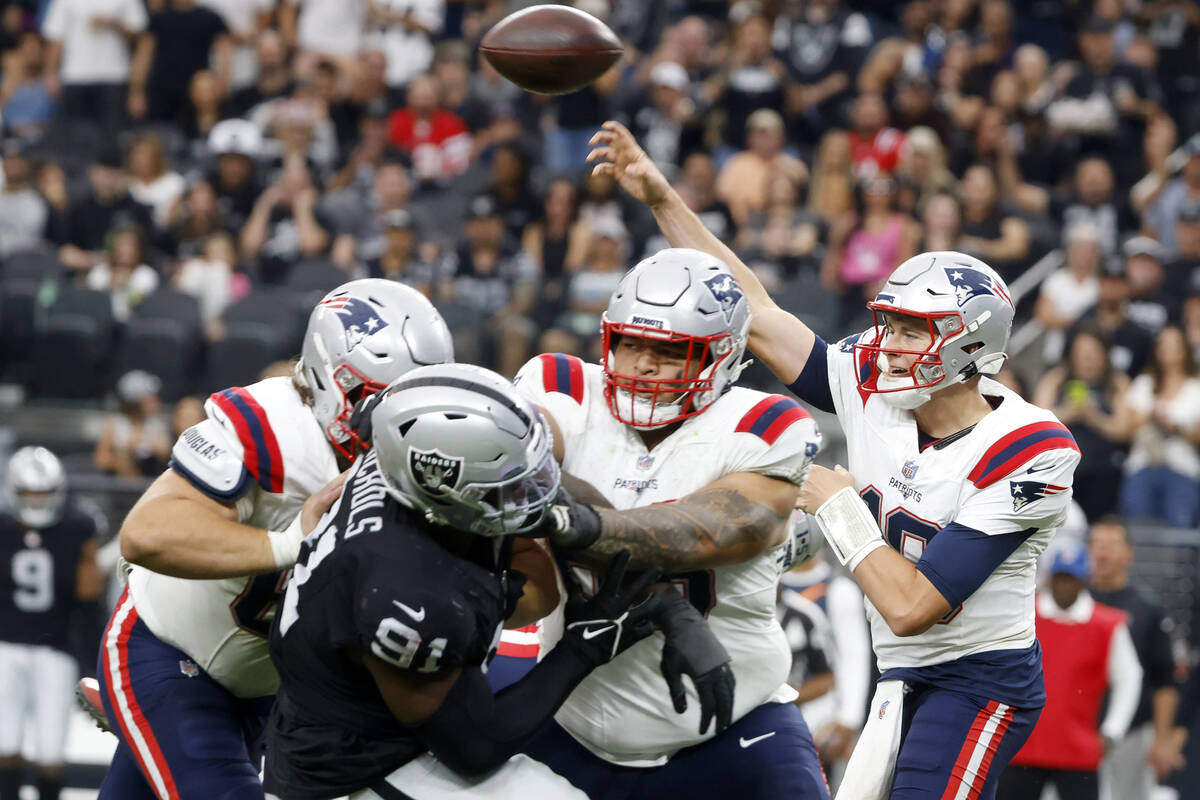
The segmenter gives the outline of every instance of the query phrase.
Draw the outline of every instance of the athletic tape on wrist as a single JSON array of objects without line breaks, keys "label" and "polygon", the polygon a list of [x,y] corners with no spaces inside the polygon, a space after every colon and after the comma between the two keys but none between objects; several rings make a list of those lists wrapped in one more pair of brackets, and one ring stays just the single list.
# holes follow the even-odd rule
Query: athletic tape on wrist
[{"label": "athletic tape on wrist", "polygon": [[814,515],[828,544],[840,563],[853,569],[868,554],[878,546],[884,545],[877,521],[862,499],[852,487],[844,487],[823,503]]},{"label": "athletic tape on wrist", "polygon": [[301,544],[305,537],[302,529],[301,514],[297,514],[287,529],[280,531],[268,531],[267,533],[276,567],[281,570],[291,568],[297,562]]}]

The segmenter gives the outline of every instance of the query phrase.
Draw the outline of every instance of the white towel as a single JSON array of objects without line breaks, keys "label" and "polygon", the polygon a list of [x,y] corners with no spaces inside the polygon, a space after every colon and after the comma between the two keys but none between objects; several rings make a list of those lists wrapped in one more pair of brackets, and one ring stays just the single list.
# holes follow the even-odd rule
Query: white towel
[{"label": "white towel", "polygon": [[873,697],[866,724],[846,767],[845,774],[835,800],[886,800],[889,794],[901,739],[905,685],[902,680],[880,681]]}]

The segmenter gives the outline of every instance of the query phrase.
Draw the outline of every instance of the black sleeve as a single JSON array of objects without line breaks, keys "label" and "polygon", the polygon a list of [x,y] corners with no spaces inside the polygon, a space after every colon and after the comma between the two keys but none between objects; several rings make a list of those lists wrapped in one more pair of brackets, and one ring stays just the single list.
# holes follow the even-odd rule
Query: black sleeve
[{"label": "black sleeve", "polygon": [[1173,626],[1171,621],[1160,606],[1154,605],[1150,616],[1149,647],[1146,656],[1144,683],[1152,690],[1176,686],[1174,671],[1174,660],[1171,637],[1169,632]]},{"label": "black sleeve", "polygon": [[428,719],[413,729],[436,757],[456,772],[463,775],[477,775],[492,770],[523,749],[551,718],[573,689],[592,670],[592,663],[572,645],[569,639],[564,639],[522,679],[494,695],[482,670],[469,669],[461,675],[438,710]]}]

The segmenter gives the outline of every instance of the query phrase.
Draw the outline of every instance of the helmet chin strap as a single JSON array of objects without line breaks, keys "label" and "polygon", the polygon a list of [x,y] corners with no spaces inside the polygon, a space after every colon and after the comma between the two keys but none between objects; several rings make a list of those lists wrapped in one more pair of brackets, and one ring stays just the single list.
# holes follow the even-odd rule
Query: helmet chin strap
[{"label": "helmet chin strap", "polygon": [[665,416],[669,419],[677,416],[682,412],[683,399],[670,404],[662,403],[656,404],[644,397],[633,395],[626,389],[617,389],[617,402],[621,404],[627,403],[637,427],[644,430],[652,430],[664,427],[672,422],[652,423],[656,411],[661,412],[659,416]]}]

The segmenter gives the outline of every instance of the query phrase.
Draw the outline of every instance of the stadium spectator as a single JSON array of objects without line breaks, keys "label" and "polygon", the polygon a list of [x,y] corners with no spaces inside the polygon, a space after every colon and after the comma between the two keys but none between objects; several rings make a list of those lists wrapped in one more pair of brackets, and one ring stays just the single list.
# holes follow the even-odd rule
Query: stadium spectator
[{"label": "stadium spectator", "polygon": [[[1042,650],[1047,699],[1036,728],[1000,778],[996,800],[1026,800],[1039,797],[1046,784],[1054,785],[1061,800],[1097,800],[1099,794],[1098,770],[1105,753],[1126,734],[1137,707],[1143,674],[1123,612],[1095,601],[1085,587],[1090,570],[1086,548],[1073,542],[1057,550],[1050,572],[1049,586],[1038,592],[1036,603],[1038,636]],[[1106,691],[1112,691],[1103,720],[1099,716]]]},{"label": "stadium spectator", "polygon": [[286,44],[278,31],[267,27],[256,36],[254,50],[256,77],[251,84],[238,88],[232,93],[230,104],[232,114],[239,117],[246,117],[261,103],[291,94],[294,88],[294,80],[288,64]]},{"label": "stadium spectator", "polygon": [[408,87],[408,105],[393,112],[389,120],[389,138],[392,144],[412,157],[414,178],[423,183],[443,183],[467,170],[472,148],[471,135],[462,119],[452,112],[440,106],[439,88],[436,79],[430,73],[413,78]]},{"label": "stadium spectator", "polygon": [[828,225],[854,209],[855,180],[853,173],[849,134],[840,130],[833,130],[824,134],[820,139],[813,165],[808,188],[808,207]]},{"label": "stadium spectator", "polygon": [[4,180],[0,195],[0,258],[6,258],[15,252],[34,249],[43,244],[49,212],[46,201],[32,185],[31,167],[20,143],[15,140],[4,144],[3,171]]},{"label": "stadium spectator", "polygon": [[649,73],[650,87],[646,96],[635,96],[636,104],[629,113],[631,128],[640,141],[646,142],[648,154],[670,179],[675,177],[685,156],[699,147],[702,130],[698,106],[692,96],[692,85],[686,70],[678,62],[664,61],[657,64]]},{"label": "stadium spectator", "polygon": [[797,274],[803,265],[815,268],[823,254],[821,243],[825,236],[826,226],[812,211],[799,206],[797,187],[787,175],[778,172],[770,177],[764,210],[753,212],[739,230],[735,244],[740,252],[744,253],[748,263],[757,268],[764,267],[773,271],[778,279]]},{"label": "stadium spectator", "polygon": [[1008,210],[1001,202],[997,189],[996,177],[992,169],[984,164],[976,164],[967,168],[958,187],[963,210],[963,235],[958,243],[960,249],[987,262],[1005,278],[1010,279],[1017,274],[1020,265],[1030,253],[1030,235],[1026,222]]},{"label": "stadium spectator", "polygon": [[42,33],[50,44],[45,63],[45,79],[47,91],[52,98],[61,98],[61,109],[66,116],[76,121],[97,122],[108,135],[113,135],[124,122],[131,75],[133,40],[147,28],[148,18],[142,0],[52,0],[43,22]]},{"label": "stadium spectator", "polygon": [[301,77],[308,77],[319,59],[324,58],[351,62],[362,49],[370,0],[282,0],[279,7],[280,30],[288,47],[297,51],[296,73]]},{"label": "stadium spectator", "polygon": [[161,138],[154,134],[145,134],[134,141],[128,152],[128,170],[131,178],[129,190],[134,200],[150,208],[155,227],[166,228],[172,210],[186,190],[186,181],[179,173],[168,169],[166,156]]},{"label": "stadium spectator", "polygon": [[227,89],[232,92],[240,90],[253,84],[257,75],[254,43],[259,35],[272,21],[277,0],[198,0],[199,5],[212,10],[220,15],[225,24],[231,45],[230,64]]},{"label": "stadium spectator", "polygon": [[228,119],[216,124],[208,136],[208,151],[215,161],[206,172],[206,179],[216,193],[217,204],[231,230],[239,230],[248,218],[263,188],[258,177],[256,159],[262,155],[263,147],[262,133],[258,126],[248,120]]},{"label": "stadium spectator", "polygon": [[88,188],[83,196],[70,202],[65,209],[61,208],[50,198],[52,209],[48,224],[48,238],[59,247],[59,260],[68,267],[77,270],[88,270],[101,260],[106,237],[116,227],[134,225],[147,232],[152,226],[151,210],[134,199],[128,191],[128,176],[125,171],[123,153],[113,146],[106,149],[88,168]]},{"label": "stadium spectator", "polygon": [[873,298],[878,288],[895,267],[913,255],[920,236],[920,226],[896,208],[897,182],[884,173],[863,181],[856,193],[857,210],[838,219],[830,233],[828,251],[821,270],[823,284],[842,298],[841,320],[844,326],[858,314],[867,298]]},{"label": "stadium spectator", "polygon": [[386,55],[386,81],[391,88],[403,88],[413,78],[429,70],[433,62],[434,48],[432,41],[441,31],[445,15],[445,0],[376,0],[367,4],[367,24],[376,30],[367,38]]},{"label": "stadium spectator", "polygon": [[228,232],[232,229],[227,223],[212,184],[204,180],[199,180],[190,187],[172,210],[169,226],[162,239],[172,254],[180,258],[187,258],[199,254],[212,234],[219,232]]},{"label": "stadium spectator", "polygon": [[432,299],[436,299],[435,294],[439,284],[439,264],[422,258],[412,215],[404,209],[394,209],[383,214],[381,220],[383,227],[383,248],[377,256],[367,259],[366,266],[367,277],[395,280],[413,287]]},{"label": "stadium spectator", "polygon": [[1185,297],[1200,290],[1200,213],[1192,209],[1185,209],[1179,216],[1175,224],[1176,254],[1174,259],[1164,262],[1164,249],[1157,246],[1150,251],[1163,266],[1163,294],[1169,304],[1172,318],[1177,318],[1179,306]]},{"label": "stadium spectator", "polygon": [[808,170],[802,161],[785,151],[786,138],[783,119],[775,110],[762,108],[749,115],[745,125],[747,148],[731,156],[721,168],[716,185],[717,194],[727,204],[735,222],[740,225],[745,223],[750,214],[764,209],[771,177],[776,174],[784,174],[798,187],[807,182]]},{"label": "stadium spectator", "polygon": [[236,245],[233,237],[228,231],[218,230],[204,237],[202,249],[183,262],[173,278],[173,285],[177,290],[194,296],[199,303],[201,316],[210,338],[219,338],[217,326],[222,315],[229,304],[245,296],[249,291],[249,280],[245,274],[235,268],[238,263]]},{"label": "stadium spectator", "polygon": [[536,297],[538,276],[535,267],[506,236],[504,224],[493,199],[487,195],[478,195],[468,203],[464,234],[447,258],[445,284],[438,292],[438,297],[446,300],[443,316],[455,337],[455,357],[467,363],[495,363],[503,374],[515,374],[528,357],[535,332],[528,317]]},{"label": "stadium spectator", "polygon": [[114,320],[122,323],[128,321],[134,308],[143,301],[159,287],[160,279],[154,268],[145,263],[143,236],[138,227],[119,227],[108,233],[105,257],[86,272],[83,283],[89,289],[110,293]]},{"label": "stadium spectator", "polygon": [[93,454],[93,463],[98,470],[122,477],[157,476],[165,469],[172,444],[167,426],[161,416],[161,403],[158,394],[162,384],[157,377],[138,369],[126,373],[118,380],[116,390],[120,409],[107,418]]},{"label": "stadium spectator", "polygon": [[1129,576],[1135,553],[1128,531],[1118,517],[1100,519],[1091,528],[1088,541],[1092,570],[1089,590],[1095,600],[1124,612],[1134,647],[1144,671],[1141,695],[1128,734],[1116,743],[1106,755],[1100,777],[1103,795],[1112,799],[1149,800],[1158,782],[1183,765],[1180,752],[1186,732],[1174,723],[1179,700],[1172,640],[1174,624],[1158,599],[1150,590]]},{"label": "stadium spectator", "polygon": [[[1179,149],[1160,159],[1161,164],[1134,188],[1131,199],[1135,209],[1142,213],[1143,232],[1152,237],[1158,239],[1171,256],[1178,250],[1174,227],[1181,214],[1200,206],[1200,134],[1195,134]],[[1178,177],[1168,178],[1177,171]]]},{"label": "stadium spectator", "polygon": [[[730,153],[747,148],[756,149],[750,138],[757,132],[750,124],[750,117],[760,109],[781,109],[786,88],[786,66],[771,52],[771,24],[755,4],[734,4],[728,13],[731,26],[730,41],[725,61],[705,82],[702,92],[706,104],[721,108],[724,113],[722,128],[722,147],[716,154],[719,161]],[[783,121],[779,116],[779,139],[784,142]]]},{"label": "stadium spectator", "polygon": [[1113,367],[1109,360],[1107,346],[1098,332],[1089,328],[1078,328],[1065,347],[1066,362],[1045,372],[1035,389],[1033,402],[1037,405],[1054,411],[1060,421],[1069,428],[1080,448],[1082,459],[1076,470],[1077,481],[1073,486],[1074,497],[1089,519],[1096,519],[1113,511],[1117,503],[1121,478],[1121,466],[1131,431],[1126,396],[1130,382],[1128,376]]},{"label": "stadium spectator", "polygon": [[953,192],[955,185],[955,178],[946,165],[946,151],[937,133],[927,125],[909,128],[901,152],[896,174],[897,179],[905,182],[915,189],[914,203],[906,210],[913,211],[923,209],[927,200],[936,193]]},{"label": "stadium spectator", "polygon": [[[1164,251],[1151,240],[1147,241],[1144,237],[1135,237],[1126,243],[1124,270],[1130,289],[1128,315],[1156,335],[1171,318],[1171,310],[1177,307],[1178,299],[1167,294],[1166,275],[1163,264]],[[1186,229],[1185,238],[1190,233],[1200,238],[1200,205],[1194,212],[1190,210],[1184,213],[1176,223],[1177,232]]]},{"label": "stadium spectator", "polygon": [[955,249],[961,234],[962,222],[961,206],[952,192],[939,192],[931,196],[925,201],[920,217],[922,238],[918,250],[934,251]]},{"label": "stadium spectator", "polygon": [[629,235],[619,221],[612,218],[600,218],[591,228],[591,239],[585,258],[578,268],[569,273],[564,296],[564,310],[542,336],[538,346],[541,352],[582,353],[589,359],[599,359],[602,354],[599,348],[600,341],[601,315],[607,307],[609,300],[628,267],[630,251]]},{"label": "stadium spectator", "polygon": [[1183,330],[1175,325],[1168,325],[1158,334],[1147,371],[1133,380],[1127,395],[1133,439],[1124,467],[1126,473],[1122,486],[1121,511],[1129,517],[1160,519],[1177,528],[1192,528],[1200,515],[1200,456],[1196,448],[1200,441],[1200,378]]},{"label": "stadium spectator", "polygon": [[[1143,371],[1153,346],[1153,334],[1145,327],[1129,318],[1127,311],[1130,293],[1128,280],[1123,272],[1112,272],[1102,271],[1099,276],[1098,298],[1095,306],[1080,317],[1079,324],[1094,326],[1103,337],[1108,346],[1109,358],[1114,368],[1130,376],[1137,376]],[[1130,248],[1132,241],[1124,246],[1127,253]],[[1149,243],[1157,245],[1151,240],[1144,240]]]},{"label": "stadium spectator", "polygon": [[187,143],[188,153],[201,153],[213,128],[230,114],[217,76],[211,70],[199,70],[192,75],[188,91],[187,101],[182,110],[179,128]]},{"label": "stadium spectator", "polygon": [[531,188],[529,159],[523,150],[515,143],[504,143],[496,146],[491,152],[489,169],[491,178],[487,191],[496,203],[498,210],[503,218],[509,236],[519,239],[527,225],[538,216],[540,201]]},{"label": "stadium spectator", "polygon": [[2,115],[4,132],[28,141],[40,139],[52,122],[57,110],[56,98],[52,97],[44,80],[46,49],[45,41],[35,32],[29,31],[21,34],[17,47],[6,52],[3,57],[3,79],[0,83],[0,111]]},{"label": "stadium spectator", "polygon": [[192,76],[213,62],[221,86],[226,89],[229,85],[231,46],[227,28],[222,18],[210,9],[197,6],[196,0],[167,0],[165,5],[151,13],[146,31],[139,35],[131,73],[128,111],[134,120],[177,121],[183,113]]},{"label": "stadium spectator", "polygon": [[344,269],[350,269],[353,263],[368,262],[383,251],[384,216],[395,210],[407,210],[411,216],[418,239],[422,241],[430,239],[441,226],[421,216],[418,204],[410,204],[414,190],[407,168],[397,160],[385,156],[375,169],[369,192],[361,198],[351,191],[323,205],[323,210],[333,221],[337,234],[331,252],[334,262]]},{"label": "stadium spectator", "polygon": [[861,179],[872,177],[880,173],[890,174],[898,167],[900,153],[904,142],[904,133],[888,125],[888,106],[881,94],[865,92],[858,95],[854,102],[851,117],[852,128],[850,135],[851,156],[856,176]]},{"label": "stadium spectator", "polygon": [[1065,265],[1043,281],[1035,310],[1035,318],[1047,333],[1043,357],[1046,363],[1056,363],[1062,354],[1066,330],[1097,302],[1099,294],[1099,279],[1102,263],[1101,234],[1091,222],[1081,222],[1067,230],[1064,237],[1066,245]]},{"label": "stadium spectator", "polygon": [[257,264],[256,279],[262,283],[277,284],[284,282],[292,267],[303,258],[328,252],[332,225],[316,207],[318,195],[308,168],[302,161],[294,160],[285,165],[275,182],[266,188],[255,203],[252,213],[240,232],[239,243],[242,257]]},{"label": "stadium spectator", "polygon": [[[439,46],[434,63],[434,72],[442,91],[442,102],[445,107],[462,118],[472,135],[472,160],[485,156],[494,146],[519,140],[523,134],[523,124],[517,118],[523,114],[527,116],[533,107],[532,96],[519,90],[516,86],[501,79],[502,85],[484,80],[485,70],[481,68],[478,74],[472,74],[470,51],[460,42],[444,42]],[[486,60],[479,61],[491,75],[498,76]]]},{"label": "stadium spectator", "polygon": [[377,100],[369,103],[363,108],[358,120],[358,134],[352,148],[340,152],[340,161],[335,167],[335,171],[325,183],[325,192],[330,193],[349,190],[357,203],[367,196],[377,168],[389,154],[388,127],[389,109],[385,101]]}]

